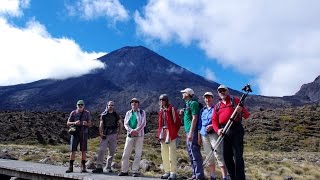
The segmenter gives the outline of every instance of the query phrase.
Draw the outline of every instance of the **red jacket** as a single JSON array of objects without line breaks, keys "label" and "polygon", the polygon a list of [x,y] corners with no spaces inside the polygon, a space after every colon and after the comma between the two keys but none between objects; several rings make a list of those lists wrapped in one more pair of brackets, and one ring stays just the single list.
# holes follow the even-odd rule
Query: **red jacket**
[{"label": "red jacket", "polygon": [[[216,111],[217,105],[216,103],[214,110],[214,113],[212,117],[212,122],[213,128],[215,131],[216,132],[220,129],[219,126],[220,125],[226,125],[231,116],[233,112],[235,107],[239,104],[240,99],[238,98],[234,98],[234,109],[231,104],[230,96],[228,96],[225,105],[222,101],[218,102],[220,103],[220,107],[218,112]],[[250,114],[249,113],[244,106],[242,112],[242,117],[246,119],[248,118]],[[238,119],[234,120],[237,121],[237,120]],[[239,119],[238,120],[239,122]]]},{"label": "red jacket", "polygon": [[[169,105],[167,109],[166,118],[165,118],[167,126],[169,132],[170,140],[173,140],[177,138],[178,136],[178,132],[179,130],[181,125],[181,121],[177,111],[176,110],[173,106],[169,104]],[[159,112],[158,117],[158,137],[160,137],[161,130],[162,126],[163,110],[162,108]]]}]

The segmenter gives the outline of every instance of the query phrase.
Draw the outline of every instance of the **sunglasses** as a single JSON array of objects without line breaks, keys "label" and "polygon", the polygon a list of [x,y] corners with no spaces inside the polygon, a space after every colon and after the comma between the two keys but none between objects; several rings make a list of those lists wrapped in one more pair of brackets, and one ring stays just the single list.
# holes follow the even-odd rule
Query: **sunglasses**
[{"label": "sunglasses", "polygon": [[83,104],[77,104],[77,106],[83,106]]},{"label": "sunglasses", "polygon": [[130,103],[140,103],[137,101],[133,101]]},{"label": "sunglasses", "polygon": [[226,89],[219,89],[218,91],[219,93],[226,92]]},{"label": "sunglasses", "polygon": [[109,105],[107,106],[111,106],[111,107],[115,105]]}]

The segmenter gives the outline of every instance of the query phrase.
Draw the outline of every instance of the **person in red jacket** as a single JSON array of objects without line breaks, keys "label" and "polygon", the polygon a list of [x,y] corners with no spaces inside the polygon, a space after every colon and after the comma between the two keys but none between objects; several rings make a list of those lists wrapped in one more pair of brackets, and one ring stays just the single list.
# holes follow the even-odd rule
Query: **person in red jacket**
[{"label": "person in red jacket", "polygon": [[247,111],[245,107],[238,106],[240,99],[229,95],[229,91],[227,87],[223,85],[221,85],[217,88],[220,100],[215,106],[215,112],[212,118],[212,122],[213,128],[218,135],[222,135],[223,128],[227,123],[231,116],[234,110],[238,112],[238,116],[234,118],[234,121],[231,127],[225,136],[223,143],[223,154],[228,173],[232,180],[245,180],[245,174],[244,169],[245,169],[243,157],[243,145],[244,129],[242,125],[242,120],[243,118],[247,119],[250,115],[248,111]]},{"label": "person in red jacket", "polygon": [[169,105],[169,100],[168,95],[164,94],[161,94],[159,98],[160,110],[158,116],[158,134],[159,140],[161,144],[161,153],[165,174],[161,175],[161,179],[176,179],[177,163],[176,140],[178,136],[178,132],[180,128],[181,124],[181,121],[178,114],[176,109],[170,104]]}]

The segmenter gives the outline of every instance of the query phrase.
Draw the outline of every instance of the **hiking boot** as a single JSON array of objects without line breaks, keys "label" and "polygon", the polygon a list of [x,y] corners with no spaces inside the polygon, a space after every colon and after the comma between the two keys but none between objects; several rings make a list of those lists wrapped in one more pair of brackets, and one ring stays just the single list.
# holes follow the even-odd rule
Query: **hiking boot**
[{"label": "hiking boot", "polygon": [[97,168],[93,170],[92,169],[92,173],[103,173],[103,169],[101,168]]},{"label": "hiking boot", "polygon": [[81,173],[87,173],[86,166],[87,165],[83,164],[81,166]]},{"label": "hiking boot", "polygon": [[139,173],[138,172],[134,172],[132,176],[134,177],[138,177],[139,175]]},{"label": "hiking boot", "polygon": [[120,176],[128,176],[128,172],[121,172],[117,175]]},{"label": "hiking boot", "polygon": [[67,170],[66,169],[66,173],[70,173],[73,172],[73,166],[74,160],[69,160],[69,166]]},{"label": "hiking boot", "polygon": [[73,166],[69,166],[67,170],[66,169],[66,173],[72,173],[73,171]]},{"label": "hiking boot", "polygon": [[176,174],[170,174],[170,177],[169,175],[168,180],[176,180],[177,178]]},{"label": "hiking boot", "polygon": [[168,179],[170,175],[170,173],[166,173],[164,174],[159,178],[162,179]]}]

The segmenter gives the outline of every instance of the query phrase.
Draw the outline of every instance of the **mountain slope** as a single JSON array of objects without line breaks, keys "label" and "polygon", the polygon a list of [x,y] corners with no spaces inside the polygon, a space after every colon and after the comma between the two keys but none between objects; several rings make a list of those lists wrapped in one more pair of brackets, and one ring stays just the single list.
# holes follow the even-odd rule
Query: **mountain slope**
[{"label": "mountain slope", "polygon": [[313,82],[306,84],[302,85],[300,89],[295,95],[296,96],[309,98],[311,102],[319,102],[320,100],[320,76],[318,76]]},{"label": "mountain slope", "polygon": [[[56,110],[69,111],[75,107],[75,102],[79,99],[84,99],[88,109],[99,112],[104,110],[107,101],[114,100],[117,110],[123,112],[130,109],[129,101],[134,97],[140,98],[141,107],[149,111],[158,111],[158,98],[160,94],[164,93],[168,94],[173,105],[177,107],[183,107],[180,90],[189,87],[193,88],[196,93],[200,98],[205,91],[213,91],[216,100],[218,96],[216,90],[219,84],[208,80],[185,69],[175,64],[154,52],[142,46],[135,47],[123,47],[99,58],[98,59],[105,64],[105,69],[97,69],[88,74],[79,77],[75,77],[62,80],[42,80],[31,83],[11,86],[0,87],[0,109],[5,110],[28,110],[47,111]],[[299,96],[285,97],[274,97],[250,96],[246,102],[249,107],[285,107],[293,105],[300,105],[310,100]],[[232,95],[240,96],[241,92],[230,89]]]}]

